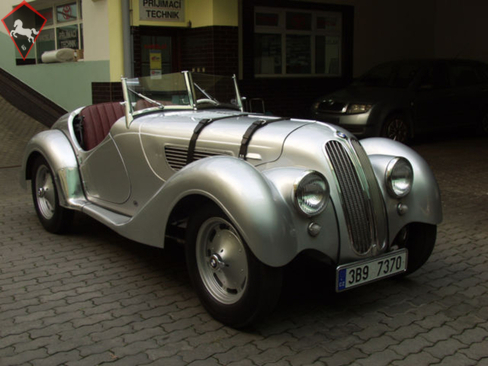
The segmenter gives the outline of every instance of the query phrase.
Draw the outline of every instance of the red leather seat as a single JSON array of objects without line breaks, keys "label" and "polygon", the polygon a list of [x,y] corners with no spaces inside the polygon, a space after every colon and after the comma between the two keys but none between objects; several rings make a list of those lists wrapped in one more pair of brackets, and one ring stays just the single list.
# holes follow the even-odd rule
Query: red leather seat
[{"label": "red leather seat", "polygon": [[97,146],[109,133],[112,126],[115,122],[125,114],[123,105],[118,102],[109,102],[105,103],[97,104],[85,107],[81,112],[83,129],[83,141],[85,150],[90,150]]}]

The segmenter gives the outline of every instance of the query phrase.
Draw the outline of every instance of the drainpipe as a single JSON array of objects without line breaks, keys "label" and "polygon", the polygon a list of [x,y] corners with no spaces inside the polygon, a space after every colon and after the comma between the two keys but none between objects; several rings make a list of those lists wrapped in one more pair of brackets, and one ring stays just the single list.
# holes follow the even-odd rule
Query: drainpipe
[{"label": "drainpipe", "polygon": [[134,76],[133,65],[133,54],[132,45],[133,43],[130,26],[130,19],[131,15],[130,6],[130,0],[122,0],[122,22],[123,44],[123,53],[124,77],[131,78]]}]

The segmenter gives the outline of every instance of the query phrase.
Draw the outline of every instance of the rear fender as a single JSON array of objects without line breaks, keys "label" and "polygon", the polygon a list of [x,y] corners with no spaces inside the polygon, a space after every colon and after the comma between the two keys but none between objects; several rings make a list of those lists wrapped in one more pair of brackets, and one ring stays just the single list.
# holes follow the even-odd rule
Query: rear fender
[{"label": "rear fender", "polygon": [[164,236],[168,219],[174,207],[186,197],[193,195],[203,196],[211,200],[222,209],[236,227],[256,257],[263,262],[271,266],[281,266],[287,263],[296,255],[297,247],[297,242],[289,209],[277,190],[260,172],[247,162],[233,157],[219,156],[199,160],[187,166],[172,176],[140,212],[126,225],[121,230],[121,234],[131,237],[137,237],[139,241],[160,247],[164,240]]},{"label": "rear fender", "polygon": [[56,130],[48,130],[37,134],[29,141],[26,147],[22,164],[21,177],[21,185],[26,188],[26,180],[32,179],[32,166],[37,156],[42,156],[45,158],[53,172],[55,181],[59,194],[60,205],[67,208],[79,210],[85,202],[85,198],[83,193],[80,176],[79,175],[77,159],[70,142],[63,132]]}]

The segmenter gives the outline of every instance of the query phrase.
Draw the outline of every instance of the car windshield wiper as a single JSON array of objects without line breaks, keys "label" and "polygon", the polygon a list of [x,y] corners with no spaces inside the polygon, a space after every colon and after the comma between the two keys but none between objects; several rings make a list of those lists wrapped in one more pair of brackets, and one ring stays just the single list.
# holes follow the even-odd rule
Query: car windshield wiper
[{"label": "car windshield wiper", "polygon": [[129,88],[127,89],[139,97],[145,100],[150,103],[156,104],[159,108],[164,108],[164,106],[163,104],[156,101],[148,97],[144,96],[144,95],[133,90]]},{"label": "car windshield wiper", "polygon": [[219,103],[218,100],[213,97],[209,94],[196,83],[194,81],[194,86],[197,87],[198,90],[205,95],[205,97],[217,103]]}]

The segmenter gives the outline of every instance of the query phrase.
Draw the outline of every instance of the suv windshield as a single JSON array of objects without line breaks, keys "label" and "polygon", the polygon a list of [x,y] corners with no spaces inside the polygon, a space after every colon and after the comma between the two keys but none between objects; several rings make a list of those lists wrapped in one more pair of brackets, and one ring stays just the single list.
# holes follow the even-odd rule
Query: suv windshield
[{"label": "suv windshield", "polygon": [[125,97],[129,103],[132,115],[165,109],[187,109],[228,108],[241,110],[242,106],[237,86],[235,82],[235,78],[205,74],[182,72],[129,79],[125,79]]}]

